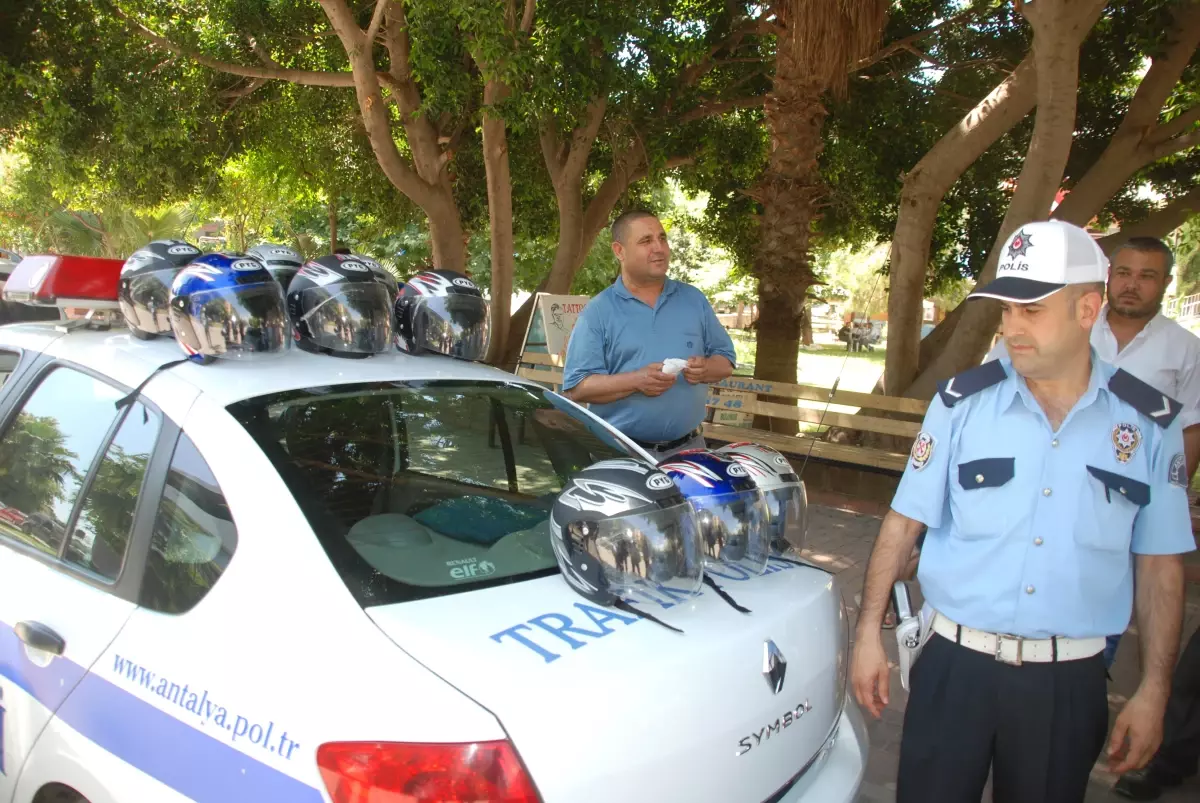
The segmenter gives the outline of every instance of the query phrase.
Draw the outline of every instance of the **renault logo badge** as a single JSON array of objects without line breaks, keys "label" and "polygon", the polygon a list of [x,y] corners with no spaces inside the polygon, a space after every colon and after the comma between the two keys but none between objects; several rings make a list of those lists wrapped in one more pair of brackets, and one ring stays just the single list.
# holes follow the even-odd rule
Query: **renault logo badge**
[{"label": "renault logo badge", "polygon": [[783,689],[787,666],[785,658],[774,642],[768,639],[764,644],[763,675],[774,694],[779,694]]}]

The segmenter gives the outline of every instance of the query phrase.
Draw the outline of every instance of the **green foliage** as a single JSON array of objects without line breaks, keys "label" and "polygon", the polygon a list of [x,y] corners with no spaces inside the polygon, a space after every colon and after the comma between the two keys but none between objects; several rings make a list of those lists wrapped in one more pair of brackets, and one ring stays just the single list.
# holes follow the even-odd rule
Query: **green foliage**
[{"label": "green foliage", "polygon": [[21,411],[0,444],[0,501],[29,515],[48,510],[62,495],[66,478],[72,478],[75,484],[83,479],[73,465],[79,457],[67,447],[65,438],[55,418],[31,415]]}]

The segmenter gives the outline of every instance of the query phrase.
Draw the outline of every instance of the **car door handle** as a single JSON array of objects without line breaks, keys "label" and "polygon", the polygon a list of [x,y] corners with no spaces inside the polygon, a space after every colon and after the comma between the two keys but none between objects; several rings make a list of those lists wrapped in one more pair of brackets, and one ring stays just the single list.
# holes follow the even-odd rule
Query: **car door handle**
[{"label": "car door handle", "polygon": [[35,621],[21,621],[15,626],[14,631],[21,641],[30,647],[56,655],[62,655],[65,648],[65,640],[52,629],[47,626]]}]

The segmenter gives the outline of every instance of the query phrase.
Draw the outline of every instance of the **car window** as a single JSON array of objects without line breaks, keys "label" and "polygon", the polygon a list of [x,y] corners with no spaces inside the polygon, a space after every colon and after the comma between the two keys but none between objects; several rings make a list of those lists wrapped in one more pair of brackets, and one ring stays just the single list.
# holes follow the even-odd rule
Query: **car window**
[{"label": "car window", "polygon": [[557,568],[547,533],[550,506],[569,475],[597,460],[627,455],[626,447],[613,435],[557,396],[540,389],[513,384],[444,381],[345,385],[274,394],[233,404],[228,409],[247,429],[274,464],[347,585],[364,606],[453,593],[471,587],[538,577]]},{"label": "car window", "polygon": [[237,532],[231,514],[216,478],[190,438],[181,433],[173,456],[159,509],[156,515],[139,603],[144,607],[167,613],[179,614],[190,610],[208,593],[228,565],[237,545]]},{"label": "car window", "polygon": [[20,354],[16,352],[4,350],[0,350],[0,386],[6,383],[8,379],[16,368],[20,359]]},{"label": "car window", "polygon": [[51,555],[57,555],[65,540],[66,530],[79,489],[118,412],[115,404],[124,394],[112,386],[79,371],[57,366],[43,378],[10,423],[0,442],[0,531]]},{"label": "car window", "polygon": [[114,581],[119,574],[130,538],[135,511],[149,460],[159,433],[161,421],[159,414],[136,401],[130,408],[97,468],[84,495],[73,533],[67,544],[65,561]]}]

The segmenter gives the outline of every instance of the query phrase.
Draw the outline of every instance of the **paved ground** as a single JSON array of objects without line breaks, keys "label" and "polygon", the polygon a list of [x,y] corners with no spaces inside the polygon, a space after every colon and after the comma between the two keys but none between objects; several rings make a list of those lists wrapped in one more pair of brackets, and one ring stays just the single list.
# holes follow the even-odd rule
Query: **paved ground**
[{"label": "paved ground", "polygon": [[[806,553],[811,560],[838,572],[847,604],[856,615],[855,594],[860,592],[867,560],[878,530],[880,519],[868,513],[815,505],[810,507],[809,536]],[[901,687],[895,661],[895,638],[884,638],[893,659],[893,674],[890,706],[879,721],[869,721],[871,748],[866,777],[858,803],[893,803],[901,728],[907,695]],[[1112,672],[1114,680],[1110,685],[1110,718],[1115,717],[1121,706],[1138,682],[1138,645],[1135,631],[1131,631],[1123,640]],[[1126,799],[1111,793],[1110,788],[1115,778],[1098,764],[1093,773],[1087,803],[1117,803]],[[1200,780],[1193,779],[1190,783],[1163,796],[1162,803],[1183,803],[1200,799]],[[1185,622],[1185,634],[1190,634],[1200,623],[1200,590],[1191,585]],[[1190,559],[1200,563],[1200,556],[1193,554]]]}]

